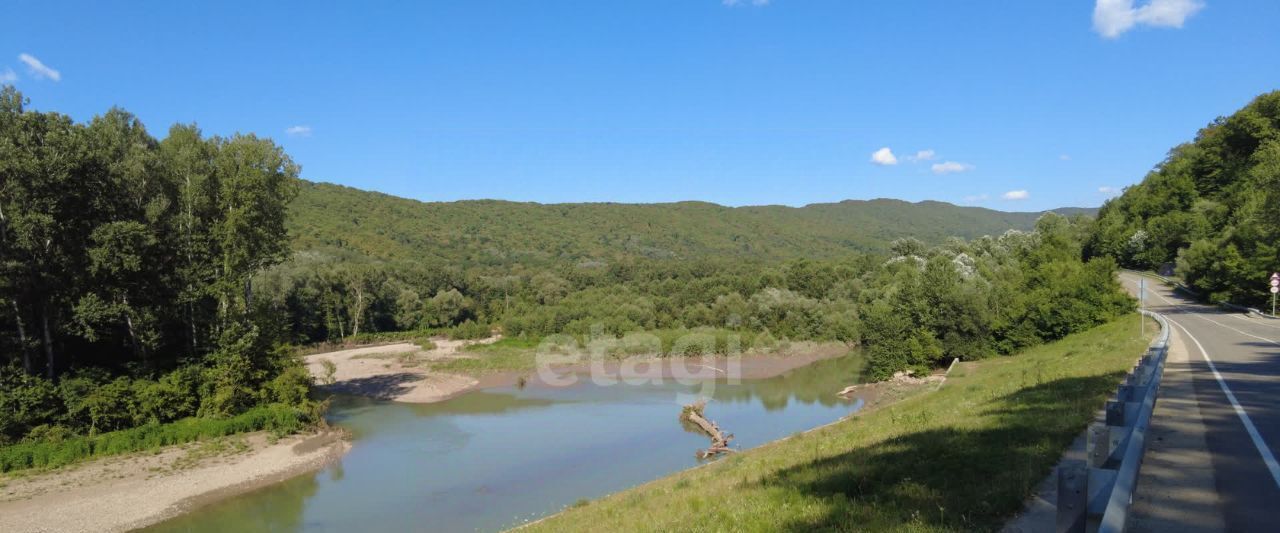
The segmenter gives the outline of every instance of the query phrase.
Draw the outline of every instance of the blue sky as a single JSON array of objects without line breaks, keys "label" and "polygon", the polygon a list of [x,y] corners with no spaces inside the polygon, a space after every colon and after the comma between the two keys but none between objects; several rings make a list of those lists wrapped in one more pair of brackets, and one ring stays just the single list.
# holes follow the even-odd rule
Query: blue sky
[{"label": "blue sky", "polygon": [[[37,109],[60,111],[84,121],[116,104],[138,115],[158,138],[175,122],[196,122],[209,134],[252,132],[277,139],[303,168],[303,177],[424,200],[494,198],[548,202],[585,201],[655,202],[694,199],[733,205],[829,202],[849,198],[931,199],[1010,210],[1099,205],[1111,192],[1138,181],[1168,150],[1217,116],[1229,114],[1260,93],[1280,88],[1280,2],[1235,0],[850,2],[837,0],[495,1],[374,3],[254,2],[194,6],[186,2],[19,2],[5,8],[11,18],[0,34],[0,78],[24,91]],[[872,162],[887,147],[897,164]]]}]

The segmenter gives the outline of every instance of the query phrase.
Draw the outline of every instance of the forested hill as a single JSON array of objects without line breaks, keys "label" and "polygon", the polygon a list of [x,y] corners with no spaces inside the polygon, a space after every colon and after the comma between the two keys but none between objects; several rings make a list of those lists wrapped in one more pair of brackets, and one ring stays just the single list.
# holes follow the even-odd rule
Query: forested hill
[{"label": "forested hill", "polygon": [[[738,257],[767,260],[800,257],[818,258],[839,256],[852,251],[884,251],[893,239],[910,236],[934,245],[952,236],[967,238],[1000,234],[1010,229],[1031,230],[1040,212],[1005,212],[930,201],[915,203],[884,199],[808,205],[804,207],[768,206],[728,207],[702,202],[651,204],[590,203],[546,204],[485,200],[450,202],[423,202],[331,184],[305,182],[291,206],[290,229],[296,250],[347,248],[378,259],[432,260],[476,264],[499,264],[626,257],[671,258]],[[1094,214],[1095,209],[1070,208],[1055,210],[1063,214]]]},{"label": "forested hill", "polygon": [[1200,130],[1193,141],[1176,147],[1140,184],[1126,189],[1123,195],[1108,202],[1100,211],[1098,223],[1085,251],[1089,254],[1115,257],[1121,265],[1142,269],[1154,268],[1166,262],[1175,262],[1179,276],[1214,300],[1230,300],[1242,303],[1259,303],[1266,300],[1269,273],[1280,269],[1280,90],[1259,96],[1231,117],[1219,118]]}]

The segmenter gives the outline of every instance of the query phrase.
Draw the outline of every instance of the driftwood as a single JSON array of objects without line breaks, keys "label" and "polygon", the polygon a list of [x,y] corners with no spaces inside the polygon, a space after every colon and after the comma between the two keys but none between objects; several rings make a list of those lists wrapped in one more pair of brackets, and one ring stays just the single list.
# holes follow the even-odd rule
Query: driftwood
[{"label": "driftwood", "polygon": [[711,439],[711,446],[704,450],[699,450],[695,453],[699,459],[705,459],[723,453],[733,452],[733,448],[729,448],[729,444],[735,437],[731,434],[726,434],[712,421],[704,418],[705,400],[699,400],[683,407],[680,420],[686,421],[697,427]]}]

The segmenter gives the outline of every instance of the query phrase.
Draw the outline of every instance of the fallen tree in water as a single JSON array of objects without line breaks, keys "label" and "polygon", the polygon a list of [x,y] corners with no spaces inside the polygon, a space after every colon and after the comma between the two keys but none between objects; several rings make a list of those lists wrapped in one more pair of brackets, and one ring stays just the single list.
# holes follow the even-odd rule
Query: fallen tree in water
[{"label": "fallen tree in water", "polygon": [[704,413],[706,401],[701,399],[694,403],[684,406],[681,413],[681,421],[691,424],[710,437],[711,441],[710,447],[704,450],[699,450],[695,453],[699,459],[706,459],[722,453],[734,452],[728,445],[734,437],[732,434],[724,434],[720,428],[712,421],[705,418]]}]

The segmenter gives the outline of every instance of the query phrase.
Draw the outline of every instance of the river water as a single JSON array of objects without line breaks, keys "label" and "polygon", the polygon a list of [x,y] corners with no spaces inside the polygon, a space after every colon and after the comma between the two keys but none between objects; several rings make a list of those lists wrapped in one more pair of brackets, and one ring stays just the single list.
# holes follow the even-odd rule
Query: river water
[{"label": "river water", "polygon": [[331,423],[350,429],[355,440],[352,450],[333,466],[205,507],[148,529],[157,532],[252,532],[497,531],[554,513],[583,499],[595,499],[699,464],[694,451],[708,446],[708,437],[684,429],[678,419],[681,405],[702,394],[713,398],[706,406],[705,415],[736,436],[733,445],[745,449],[837,420],[855,411],[862,403],[835,397],[835,392],[858,380],[863,364],[857,354],[818,362],[777,377],[715,386],[676,383],[602,386],[587,381],[570,387],[511,387],[472,392],[442,403],[419,405],[379,402],[358,398],[337,398],[330,412]]}]

